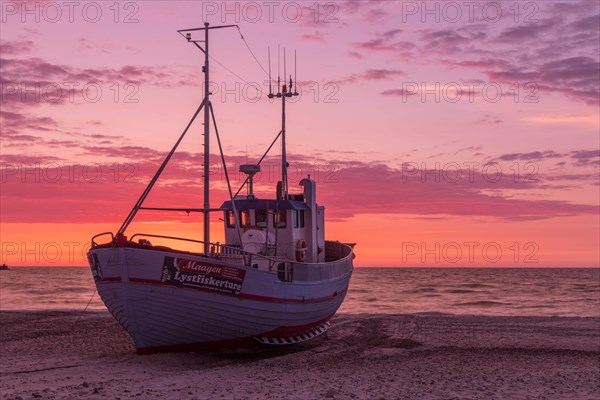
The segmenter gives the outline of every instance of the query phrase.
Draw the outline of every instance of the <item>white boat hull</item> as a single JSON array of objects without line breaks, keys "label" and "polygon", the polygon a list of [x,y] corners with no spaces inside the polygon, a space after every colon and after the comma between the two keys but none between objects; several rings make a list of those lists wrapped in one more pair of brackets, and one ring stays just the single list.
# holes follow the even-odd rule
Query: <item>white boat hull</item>
[{"label": "white boat hull", "polygon": [[290,337],[313,337],[335,313],[345,298],[352,272],[352,251],[337,261],[315,264],[289,263],[290,273],[282,282],[283,275],[277,272],[247,267],[227,260],[168,250],[148,248],[100,246],[89,251],[88,255],[99,295],[113,316],[131,336],[138,352],[147,352],[202,349],[245,344],[257,339],[264,343],[271,341],[278,342]]}]

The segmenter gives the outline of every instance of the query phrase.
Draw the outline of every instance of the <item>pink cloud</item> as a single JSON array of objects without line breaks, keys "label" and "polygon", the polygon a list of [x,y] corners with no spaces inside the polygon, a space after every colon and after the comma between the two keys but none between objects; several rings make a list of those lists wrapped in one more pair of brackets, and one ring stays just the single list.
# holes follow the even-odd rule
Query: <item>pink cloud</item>
[{"label": "pink cloud", "polygon": [[[181,86],[188,84],[187,80],[182,78],[181,74],[163,67],[154,67],[127,65],[120,68],[79,68],[50,62],[38,57],[17,59],[2,57],[0,61],[0,100],[4,104],[14,107],[26,105],[55,104],[65,104],[70,98],[75,97],[81,98],[83,88],[86,84],[93,83],[99,84],[113,82],[120,82],[139,85],[144,84],[164,87]],[[19,48],[21,42],[3,42],[3,54],[5,46],[9,50]],[[47,97],[46,101],[41,101],[42,94]],[[25,94],[23,88],[27,88],[29,94]]]},{"label": "pink cloud", "polygon": [[496,160],[505,161],[511,161],[520,160],[529,161],[533,160],[538,161],[545,159],[554,158],[561,158],[565,156],[563,155],[551,150],[547,151],[537,151],[525,153],[516,153],[504,154],[494,159]]},{"label": "pink cloud", "polygon": [[340,80],[332,81],[340,84],[349,83],[354,83],[359,81],[386,80],[390,80],[397,76],[401,76],[405,75],[405,71],[390,69],[367,69],[364,73],[358,74],[353,74]]},{"label": "pink cloud", "polygon": [[363,57],[359,52],[354,51],[350,51],[346,54],[351,57],[353,58],[360,59],[364,59],[364,55]]},{"label": "pink cloud", "polygon": [[318,31],[314,32],[316,33],[310,34],[304,34],[302,35],[302,39],[316,42],[324,43],[326,42],[325,35]]},{"label": "pink cloud", "polygon": [[345,16],[359,15],[366,21],[372,23],[377,23],[390,16],[390,6],[394,6],[389,1],[383,0],[373,0],[361,1],[347,0],[339,5],[340,9]]},{"label": "pink cloud", "polygon": [[375,80],[390,79],[395,76],[399,76],[406,75],[403,71],[399,70],[379,69],[369,69],[363,75],[365,79],[370,80]]},{"label": "pink cloud", "polygon": [[379,94],[386,96],[396,96],[400,97],[411,96],[418,94],[413,91],[411,91],[403,89],[389,89],[384,91],[383,91]]},{"label": "pink cloud", "polygon": [[497,117],[492,116],[486,113],[483,117],[473,122],[473,124],[486,124],[497,125],[502,124],[503,120]]},{"label": "pink cloud", "polygon": [[[363,213],[366,208],[372,213],[414,214],[427,215],[441,214],[497,217],[502,219],[521,220],[542,219],[570,215],[598,214],[598,208],[594,206],[547,200],[526,200],[514,199],[509,196],[486,194],[491,190],[532,190],[538,188],[539,184],[534,182],[526,184],[516,182],[510,177],[504,177],[494,182],[488,182],[481,178],[481,171],[474,171],[477,178],[472,182],[464,176],[456,182],[452,182],[440,175],[440,171],[431,170],[419,171],[419,174],[407,176],[400,170],[390,168],[384,165],[367,165],[356,163],[356,165],[343,168],[339,171],[339,184],[327,186],[321,190],[321,201],[325,204],[336,204],[336,209],[331,211],[340,218]],[[360,187],[361,191],[353,191],[352,187]],[[429,181],[423,181],[423,176],[429,177]],[[586,175],[586,179],[590,180],[590,175]]]},{"label": "pink cloud", "polygon": [[487,73],[492,80],[509,84],[514,84],[514,82],[519,82],[523,84],[530,83],[538,83],[539,90],[545,90],[553,92],[559,92],[575,99],[580,100],[592,105],[600,102],[600,62],[588,57],[581,56],[562,59],[546,63],[539,66],[534,70],[517,69],[498,71],[491,71]]},{"label": "pink cloud", "polygon": [[[335,219],[345,218],[364,213],[392,213],[396,214],[485,216],[511,220],[543,219],[569,215],[595,215],[598,211],[596,206],[551,200],[527,200],[514,198],[513,193],[552,190],[568,187],[551,176],[527,181],[515,181],[512,175],[485,174],[480,168],[462,171],[459,180],[453,169],[446,172],[432,169],[418,170],[420,163],[407,164],[400,168],[393,168],[383,164],[354,161],[329,162],[314,156],[289,155],[293,161],[290,173],[292,191],[300,192],[297,181],[309,174],[318,182],[319,202],[329,207],[328,216]],[[3,157],[3,176],[2,207],[6,222],[96,222],[110,220],[118,221],[127,212],[156,171],[162,159],[156,151],[138,146],[131,146],[123,149],[121,154],[132,158],[117,165],[112,161],[86,164],[69,164],[50,158],[23,156]],[[169,166],[145,206],[196,207],[201,189],[201,155],[182,152],[176,163]],[[267,197],[271,195],[279,174],[278,158],[267,158],[263,165],[263,172],[257,177],[256,190],[259,196]],[[220,158],[213,154],[211,158],[213,185],[212,203],[216,206],[228,198]],[[551,151],[502,155],[496,160],[539,160],[545,158],[557,158],[559,154]],[[247,162],[245,155],[226,158],[235,191],[244,178],[235,167]],[[575,182],[597,184],[597,179],[593,173],[571,174],[569,184]],[[598,160],[598,152],[577,151],[561,156],[582,160]],[[143,220],[180,220],[183,215],[144,213]],[[95,148],[99,160],[106,160],[108,154]],[[31,210],[52,210],[37,213]],[[469,151],[476,151],[479,147],[472,147]]]},{"label": "pink cloud", "polygon": [[33,41],[27,40],[19,40],[17,41],[4,41],[0,42],[1,53],[5,56],[8,55],[14,56],[15,55],[19,55],[31,52],[35,46]]},{"label": "pink cloud", "polygon": [[387,52],[395,54],[402,58],[410,58],[414,56],[413,51],[417,49],[414,43],[407,41],[399,41],[395,40],[395,36],[402,34],[403,30],[399,29],[393,29],[376,34],[374,38],[370,40],[361,42],[355,42],[351,44],[353,51],[360,55],[357,51],[377,52]]},{"label": "pink cloud", "polygon": [[[486,75],[490,81],[510,85],[517,83],[521,85],[533,84],[540,93],[549,92],[560,93],[574,100],[583,102],[594,106],[600,103],[600,64],[598,55],[600,50],[600,27],[599,2],[582,2],[570,4],[550,3],[540,8],[535,19],[515,26],[513,22],[506,18],[496,24],[479,23],[446,27],[427,28],[416,31],[417,39],[412,41],[397,41],[401,31],[390,31],[373,35],[370,40],[351,44],[351,51],[385,52],[410,61],[417,59],[431,64],[436,62],[452,68],[469,68]],[[528,46],[511,46],[516,42],[526,42]]]}]

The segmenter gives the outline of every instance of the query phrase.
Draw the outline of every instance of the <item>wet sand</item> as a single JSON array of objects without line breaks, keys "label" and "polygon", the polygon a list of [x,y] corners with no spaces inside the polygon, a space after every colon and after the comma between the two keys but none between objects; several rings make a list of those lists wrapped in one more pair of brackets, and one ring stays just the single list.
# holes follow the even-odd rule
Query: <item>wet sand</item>
[{"label": "wet sand", "polygon": [[331,329],[323,338],[291,348],[260,349],[253,352],[229,351],[209,354],[179,353],[137,355],[129,338],[108,313],[44,312],[0,312],[0,398],[7,399],[316,399],[598,399],[600,395],[600,318],[458,316],[430,314],[404,315],[339,315],[334,318]]}]

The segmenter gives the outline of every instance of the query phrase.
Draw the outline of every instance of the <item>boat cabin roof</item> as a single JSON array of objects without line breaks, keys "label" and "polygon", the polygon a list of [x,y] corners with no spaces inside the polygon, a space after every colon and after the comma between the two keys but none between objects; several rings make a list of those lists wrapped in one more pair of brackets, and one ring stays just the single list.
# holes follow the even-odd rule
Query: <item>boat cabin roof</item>
[{"label": "boat cabin roof", "polygon": [[[295,200],[284,200],[248,199],[235,199],[235,205],[238,210],[256,209],[275,210],[286,210],[290,209],[301,210],[306,210],[311,209],[304,202]],[[220,208],[224,210],[232,210],[232,206],[231,201],[225,201]]]}]

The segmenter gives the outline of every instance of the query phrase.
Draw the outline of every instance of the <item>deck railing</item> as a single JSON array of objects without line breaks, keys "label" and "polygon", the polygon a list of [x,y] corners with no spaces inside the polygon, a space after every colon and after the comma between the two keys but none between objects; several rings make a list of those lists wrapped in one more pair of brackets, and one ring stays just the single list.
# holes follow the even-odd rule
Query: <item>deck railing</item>
[{"label": "deck railing", "polygon": [[[209,245],[210,250],[209,254],[197,253],[199,255],[216,258],[224,256],[229,257],[233,256],[243,258],[245,266],[251,266],[253,257],[269,261],[269,270],[273,270],[275,266],[283,262],[290,263],[290,261],[247,251],[239,247],[210,242]],[[204,241],[173,236],[141,233],[135,233],[125,244],[133,244],[137,246],[152,246],[141,241],[137,244],[133,239],[143,237],[163,239],[195,243],[204,245]],[[92,238],[92,248],[100,246],[95,239],[102,236],[107,235],[111,235],[111,241],[104,244],[114,244],[117,248],[116,239],[112,232],[104,232],[97,235]]]},{"label": "deck railing", "polygon": [[[326,241],[326,257],[341,257],[333,261],[328,261],[326,265],[315,263],[305,263],[267,256],[247,251],[239,247],[226,245],[219,243],[209,243],[210,254],[196,253],[200,255],[214,258],[227,257],[242,258],[245,266],[249,267],[253,266],[253,259],[260,259],[268,261],[268,271],[276,273],[279,279],[284,282],[299,281],[311,281],[332,279],[348,273],[353,269],[351,261],[354,256],[351,246],[340,242]],[[146,237],[195,243],[204,245],[205,241],[172,236],[141,233],[135,233],[129,241],[125,241],[125,246],[131,245],[151,248],[155,247],[142,240],[137,243],[133,242],[134,238]],[[93,236],[92,241],[92,249],[102,245],[95,242],[98,237],[110,235],[111,241],[103,245],[111,244],[118,248],[117,240],[112,232],[104,232]],[[181,250],[170,249],[176,251]]]}]

